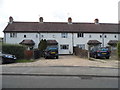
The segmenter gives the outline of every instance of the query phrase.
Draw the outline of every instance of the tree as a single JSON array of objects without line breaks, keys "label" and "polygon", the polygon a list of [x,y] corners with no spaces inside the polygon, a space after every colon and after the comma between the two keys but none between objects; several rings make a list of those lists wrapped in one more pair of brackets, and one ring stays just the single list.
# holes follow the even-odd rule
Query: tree
[{"label": "tree", "polygon": [[45,38],[44,40],[42,39],[38,45],[38,49],[42,51],[44,51],[45,50],[47,46],[47,42]]}]

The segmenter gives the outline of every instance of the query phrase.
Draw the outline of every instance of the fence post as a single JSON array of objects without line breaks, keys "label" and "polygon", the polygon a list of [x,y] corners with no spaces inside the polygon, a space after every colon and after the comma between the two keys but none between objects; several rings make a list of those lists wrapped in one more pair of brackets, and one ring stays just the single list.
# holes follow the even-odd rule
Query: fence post
[{"label": "fence post", "polygon": [[90,61],[90,45],[88,45],[88,58]]}]

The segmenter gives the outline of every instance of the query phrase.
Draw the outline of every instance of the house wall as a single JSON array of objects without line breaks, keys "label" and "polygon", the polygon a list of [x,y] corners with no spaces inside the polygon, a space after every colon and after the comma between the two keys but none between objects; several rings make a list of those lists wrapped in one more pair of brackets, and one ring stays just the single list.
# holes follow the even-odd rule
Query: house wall
[{"label": "house wall", "polygon": [[[38,47],[39,39],[39,34],[37,33],[17,33],[17,37],[10,37],[10,33],[5,33],[5,42],[11,44],[18,44],[24,40],[25,39],[30,39],[34,41],[35,43],[34,48],[37,48]],[[24,38],[24,35],[26,35],[26,38]]]},{"label": "house wall", "polygon": [[[59,54],[72,54],[73,52],[73,46],[76,46],[78,44],[85,44],[85,49],[89,49],[88,48],[87,42],[90,40],[97,40],[101,42],[103,44],[100,46],[109,46],[106,44],[110,41],[108,40],[118,40],[118,34],[109,34],[99,33],[84,33],[84,37],[79,37],[78,39],[77,34],[78,33],[68,33],[68,37],[67,38],[63,38],[61,37],[61,33],[17,33],[17,37],[10,37],[10,33],[4,33],[4,37],[5,37],[4,39],[6,43],[15,44],[20,44],[18,43],[22,42],[22,40],[26,39],[30,39],[34,41],[35,43],[34,49],[35,48],[37,48],[39,43],[41,39],[54,40],[56,40],[58,42]],[[67,49],[65,50],[60,48],[60,45],[69,45],[69,49]],[[24,38],[24,35],[26,35],[26,38]],[[102,35],[102,38],[100,38],[100,35]],[[107,36],[105,39],[105,35]],[[116,35],[116,39],[115,36],[115,35]],[[90,36],[91,34],[91,38]],[[104,44],[103,42],[104,40]]]},{"label": "house wall", "polygon": [[[72,38],[72,34],[70,33],[68,33],[68,37],[67,38],[63,38],[61,37],[61,33],[40,33],[40,35],[41,39],[52,40],[56,40],[58,43],[59,54],[72,54],[73,52],[72,40],[71,36]],[[61,45],[69,45],[69,49],[65,50],[61,49],[60,46]]]},{"label": "house wall", "polygon": [[[118,34],[108,34],[100,33],[84,33],[84,37],[79,37],[78,39],[77,34],[78,33],[74,33],[74,46],[77,46],[79,44],[85,44],[85,49],[89,49],[88,48],[87,42],[90,40],[97,40],[101,42],[102,43],[101,46],[104,47],[109,45],[107,44],[109,41],[110,40],[118,40]],[[101,34],[102,37],[100,37]],[[106,34],[106,39],[105,37]],[[116,35],[116,39],[115,36],[115,35]],[[90,36],[91,34],[91,38]]]}]

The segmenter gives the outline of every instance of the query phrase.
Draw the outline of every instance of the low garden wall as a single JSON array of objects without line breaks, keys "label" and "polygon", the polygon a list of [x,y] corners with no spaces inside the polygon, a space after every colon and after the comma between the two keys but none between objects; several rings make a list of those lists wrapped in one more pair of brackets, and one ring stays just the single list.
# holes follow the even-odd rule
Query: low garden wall
[{"label": "low garden wall", "polygon": [[74,53],[75,55],[80,57],[83,58],[88,58],[88,50],[84,50],[77,47],[74,47]]}]

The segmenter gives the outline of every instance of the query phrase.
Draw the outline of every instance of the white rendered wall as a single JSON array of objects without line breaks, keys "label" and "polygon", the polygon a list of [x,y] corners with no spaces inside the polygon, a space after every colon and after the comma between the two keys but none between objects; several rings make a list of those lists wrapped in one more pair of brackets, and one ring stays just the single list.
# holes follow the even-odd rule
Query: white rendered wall
[{"label": "white rendered wall", "polygon": [[[56,40],[58,42],[59,54],[72,54],[73,52],[72,39],[72,34],[70,33],[68,33],[68,37],[67,38],[63,38],[61,37],[61,33],[42,33],[40,34],[41,38],[41,39],[54,40]],[[60,45],[65,45],[63,44],[68,44],[69,45],[69,49],[67,50],[62,50],[60,49]],[[43,37],[42,38],[42,36],[43,36]]]},{"label": "white rendered wall", "polygon": [[[6,43],[15,44],[19,44],[22,40],[29,39],[33,40],[35,43],[35,44],[34,48],[38,48],[38,45],[41,39],[54,40],[56,40],[58,42],[59,54],[72,54],[73,52],[73,46],[76,46],[78,44],[85,44],[85,49],[89,49],[88,48],[87,42],[90,40],[97,40],[101,42],[102,44],[103,42],[104,40],[104,45],[103,44],[100,46],[104,46],[104,47],[109,45],[107,44],[109,41],[110,40],[118,40],[118,34],[111,34],[95,33],[84,33],[84,37],[79,37],[78,39],[77,34],[78,33],[68,33],[68,37],[67,38],[63,38],[61,37],[61,33],[17,33],[17,37],[13,38],[10,37],[10,33],[6,33],[4,34],[5,40]],[[62,50],[60,49],[60,45],[67,45],[65,44],[69,45],[69,49],[67,50]],[[26,35],[26,38],[24,38],[24,35]],[[100,35],[102,35],[102,38],[100,38]],[[104,38],[105,34],[106,36],[108,37]],[[91,35],[91,38],[88,36]],[[115,36],[115,35],[116,35],[116,39]]]},{"label": "white rendered wall", "polygon": [[[10,33],[6,33],[5,37],[6,35],[5,41],[6,43],[13,44],[18,44],[24,40],[26,39],[30,39],[34,41],[35,43],[34,48],[35,48],[39,47],[37,46],[39,42],[39,34],[37,33],[17,33],[17,37],[10,37]],[[26,35],[26,38],[24,38],[24,35]],[[36,36],[37,34],[37,38]]]},{"label": "white rendered wall", "polygon": [[[84,33],[84,37],[79,37],[78,39],[77,34],[78,33],[74,33],[74,46],[76,46],[78,44],[85,44],[85,49],[89,49],[88,48],[87,42],[90,40],[97,40],[101,42],[102,44],[100,45],[105,47],[109,45],[107,43],[111,40],[118,40],[118,34],[107,34],[99,33]],[[107,36],[105,39],[105,34]],[[88,36],[91,35],[91,38]],[[100,37],[101,34],[102,37]],[[115,36],[115,35],[116,35],[116,39]]]}]

